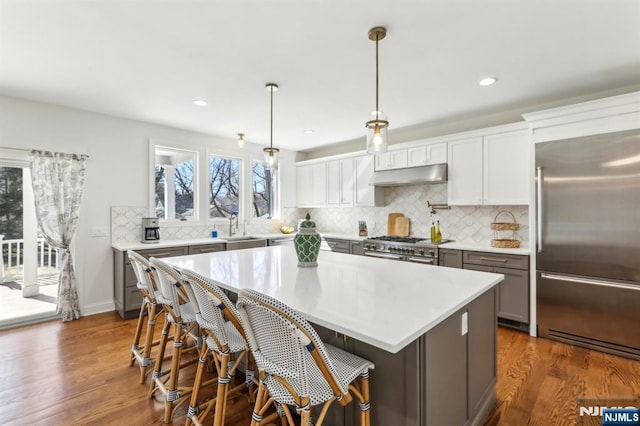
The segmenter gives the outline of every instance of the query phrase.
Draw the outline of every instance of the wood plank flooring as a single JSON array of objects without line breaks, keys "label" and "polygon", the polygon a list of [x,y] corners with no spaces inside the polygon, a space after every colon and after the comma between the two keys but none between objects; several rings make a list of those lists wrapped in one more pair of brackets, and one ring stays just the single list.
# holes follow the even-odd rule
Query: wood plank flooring
[{"label": "wood plank flooring", "polygon": [[[0,370],[0,425],[156,425],[162,423],[163,407],[161,402],[147,397],[147,387],[138,383],[139,367],[129,367],[129,350],[136,320],[123,321],[116,313],[107,313],[86,317],[70,323],[54,321],[0,332],[1,361]],[[575,347],[543,339],[531,338],[524,333],[500,327],[498,335],[498,359],[497,404],[488,421],[487,425],[554,425],[601,424],[578,415],[579,397],[634,397],[637,405],[640,392],[640,362]],[[235,399],[228,404],[227,425],[249,425],[252,408],[244,399]],[[174,424],[184,424],[186,407],[181,407],[174,417]]]}]

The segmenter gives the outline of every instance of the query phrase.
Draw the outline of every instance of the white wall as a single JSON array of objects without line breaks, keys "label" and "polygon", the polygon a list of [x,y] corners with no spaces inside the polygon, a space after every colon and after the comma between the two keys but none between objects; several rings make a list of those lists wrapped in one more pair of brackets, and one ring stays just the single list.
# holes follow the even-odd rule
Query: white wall
[{"label": "white wall", "polygon": [[[118,118],[62,107],[0,96],[0,147],[47,150],[88,155],[85,189],[81,207],[81,214],[75,239],[75,264],[82,315],[113,310],[113,258],[110,243],[110,206],[143,206],[147,204],[148,194],[148,161],[149,139],[161,139],[191,146],[222,149],[229,151],[237,150],[234,140],[211,136],[168,127]],[[295,153],[282,150],[281,173],[285,176],[294,176]],[[295,182],[291,179],[282,179],[282,194],[295,194]],[[261,147],[254,144],[246,144],[244,152],[261,153]],[[92,237],[92,231],[99,228],[105,230],[108,236]],[[285,205],[293,203],[284,200]]]}]

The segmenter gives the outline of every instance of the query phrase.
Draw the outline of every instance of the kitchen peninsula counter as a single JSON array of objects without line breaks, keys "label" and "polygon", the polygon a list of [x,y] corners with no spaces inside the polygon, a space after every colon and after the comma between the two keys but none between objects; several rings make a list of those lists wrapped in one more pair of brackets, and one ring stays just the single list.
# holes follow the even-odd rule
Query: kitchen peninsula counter
[{"label": "kitchen peninsula counter", "polygon": [[[372,409],[372,425],[427,425],[475,423],[484,420],[495,403],[494,385],[496,374],[496,319],[495,286],[503,279],[502,275],[356,256],[346,256],[328,251],[320,252],[317,268],[299,268],[294,249],[285,245],[234,251],[172,257],[162,259],[179,269],[189,269],[213,279],[220,287],[235,293],[244,288],[250,288],[269,295],[294,308],[315,325],[323,340],[372,360],[376,365],[371,381]],[[335,404],[330,414],[336,424],[351,425],[356,414]]]}]

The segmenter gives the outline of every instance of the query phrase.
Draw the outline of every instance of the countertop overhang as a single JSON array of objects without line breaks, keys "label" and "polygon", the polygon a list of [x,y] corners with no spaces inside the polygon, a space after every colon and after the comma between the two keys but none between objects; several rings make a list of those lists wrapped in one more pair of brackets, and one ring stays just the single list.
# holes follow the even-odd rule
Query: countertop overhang
[{"label": "countertop overhang", "polygon": [[271,296],[296,309],[310,321],[392,353],[397,352],[504,279],[503,275],[490,273],[425,265],[323,251],[319,255],[317,267],[310,268],[298,267],[294,248],[286,246],[269,247],[164,258],[163,260],[180,269],[189,269],[212,279],[222,288],[236,292],[244,288],[250,288]]}]

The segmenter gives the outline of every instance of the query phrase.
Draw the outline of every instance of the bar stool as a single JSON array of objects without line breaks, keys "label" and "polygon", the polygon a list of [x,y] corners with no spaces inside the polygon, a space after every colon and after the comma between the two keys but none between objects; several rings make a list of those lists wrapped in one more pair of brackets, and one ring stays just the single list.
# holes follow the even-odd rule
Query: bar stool
[{"label": "bar stool", "polygon": [[[249,402],[254,402],[255,391],[253,379],[254,375],[254,363],[247,346],[237,309],[224,292],[212,280],[187,269],[181,271],[185,283],[189,284],[199,307],[199,313],[195,315],[199,325],[206,335],[200,356],[200,360],[193,389],[186,425],[192,423],[201,426],[210,413],[214,409],[214,426],[224,425],[226,408],[226,403],[229,397],[248,389],[246,396]],[[199,392],[206,383],[202,383],[203,370],[210,355],[213,359],[217,374],[218,387],[215,398],[201,404],[199,400]],[[229,384],[237,369],[241,364],[245,359],[245,381],[230,389]]]},{"label": "bar stool", "polygon": [[[135,332],[131,349],[130,363],[131,367],[137,360],[140,370],[140,383],[144,383],[148,370],[152,363],[151,355],[152,347],[159,344],[159,340],[154,340],[155,326],[158,318],[164,312],[163,305],[157,301],[155,289],[148,260],[134,251],[130,250],[127,253],[137,280],[137,286],[142,297],[142,303]],[[140,345],[145,318],[147,319],[144,344]]]},{"label": "bar stool", "polygon": [[[151,398],[157,391],[164,395],[165,403],[164,423],[170,423],[174,410],[189,399],[193,387],[181,385],[179,381],[180,369],[197,362],[197,358],[181,364],[181,358],[185,349],[199,349],[201,345],[201,339],[198,325],[196,319],[196,307],[190,300],[180,274],[168,264],[156,258],[152,257],[150,261],[151,270],[159,284],[160,294],[156,295],[159,302],[163,304],[165,312],[165,323],[159,344],[158,359],[154,366],[149,392]],[[173,347],[170,370],[162,370],[162,363],[167,343],[170,339],[168,330],[172,328]],[[193,342],[191,346],[187,345]]]},{"label": "bar stool", "polygon": [[251,425],[262,425],[262,417],[273,400],[281,404],[289,425],[295,425],[289,406],[293,406],[301,418],[301,425],[311,425],[311,408],[321,405],[321,410],[314,425],[321,425],[331,404],[336,400],[343,406],[351,402],[354,396],[358,399],[360,410],[360,425],[370,426],[369,371],[375,367],[372,362],[322,342],[313,327],[295,310],[271,297],[252,290],[241,290],[237,305],[250,349],[254,356],[259,371],[259,385]]}]

